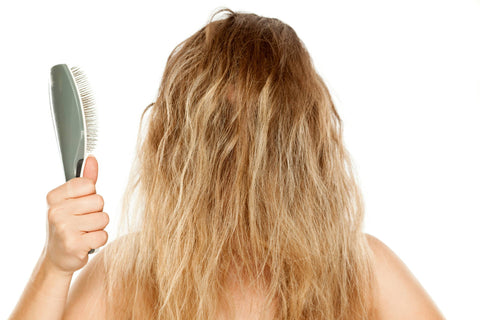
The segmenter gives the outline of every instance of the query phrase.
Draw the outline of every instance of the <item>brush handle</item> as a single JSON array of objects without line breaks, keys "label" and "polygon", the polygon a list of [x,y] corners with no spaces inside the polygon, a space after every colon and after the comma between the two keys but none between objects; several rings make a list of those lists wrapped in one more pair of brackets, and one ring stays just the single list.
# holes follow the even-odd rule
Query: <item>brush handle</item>
[{"label": "brush handle", "polygon": [[[84,159],[79,159],[77,163],[76,172],[76,177],[80,177],[83,171],[84,166],[83,165],[84,163]],[[91,249],[88,253],[89,254],[91,254],[95,252],[95,249]]]}]

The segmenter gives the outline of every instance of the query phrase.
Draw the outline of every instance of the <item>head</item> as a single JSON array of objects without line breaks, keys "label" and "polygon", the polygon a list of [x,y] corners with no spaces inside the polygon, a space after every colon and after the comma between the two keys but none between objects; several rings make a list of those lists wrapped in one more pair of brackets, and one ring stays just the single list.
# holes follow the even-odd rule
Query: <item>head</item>
[{"label": "head", "polygon": [[[239,270],[243,281],[266,288],[268,302],[278,305],[277,318],[365,319],[367,315],[371,276],[369,253],[361,228],[363,217],[363,203],[348,154],[343,145],[342,124],[325,83],[316,71],[309,53],[293,28],[279,20],[225,9],[215,13],[207,24],[177,46],[168,58],[155,102],[148,106],[142,115],[136,157],[124,198],[121,231],[136,235],[120,249],[124,252],[112,254],[111,283],[137,294],[123,297],[124,305],[133,305],[141,298],[146,307],[128,311],[144,318],[211,319],[221,303],[225,303],[224,285],[233,270]],[[141,124],[148,113],[146,127]]]}]

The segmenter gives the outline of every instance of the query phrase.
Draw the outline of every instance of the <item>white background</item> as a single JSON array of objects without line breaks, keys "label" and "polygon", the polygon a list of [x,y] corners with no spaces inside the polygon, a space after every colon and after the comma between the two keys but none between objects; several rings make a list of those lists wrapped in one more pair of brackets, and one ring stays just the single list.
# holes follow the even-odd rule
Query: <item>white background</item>
[{"label": "white background", "polygon": [[147,2],[103,1],[7,1],[0,3],[0,55],[1,211],[0,318],[5,319],[10,314],[31,274],[45,241],[47,192],[65,182],[49,108],[48,81],[50,66],[61,63],[80,66],[87,75],[97,100],[99,131],[99,144],[95,154],[99,162],[97,190],[105,199],[105,211],[110,214],[109,241],[114,241],[120,200],[132,159],[141,112],[155,97],[167,58],[174,46],[201,28],[216,9],[222,6],[280,19],[294,28],[307,47],[318,71],[329,87],[344,123],[345,142],[354,160],[366,204],[365,231],[376,236],[385,243],[404,261],[448,319],[480,319],[479,232],[480,155],[479,151],[480,123],[480,2],[476,0],[336,1],[244,1]]}]

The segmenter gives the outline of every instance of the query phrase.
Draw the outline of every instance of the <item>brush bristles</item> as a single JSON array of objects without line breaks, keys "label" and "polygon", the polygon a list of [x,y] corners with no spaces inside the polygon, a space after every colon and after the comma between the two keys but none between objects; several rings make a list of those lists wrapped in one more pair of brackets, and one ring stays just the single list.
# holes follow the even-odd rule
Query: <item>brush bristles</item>
[{"label": "brush bristles", "polygon": [[85,74],[79,67],[71,67],[71,69],[74,79],[79,91],[81,100],[83,106],[86,126],[86,149],[87,153],[92,153],[96,147],[97,139],[97,117],[96,113],[95,100],[91,89]]}]

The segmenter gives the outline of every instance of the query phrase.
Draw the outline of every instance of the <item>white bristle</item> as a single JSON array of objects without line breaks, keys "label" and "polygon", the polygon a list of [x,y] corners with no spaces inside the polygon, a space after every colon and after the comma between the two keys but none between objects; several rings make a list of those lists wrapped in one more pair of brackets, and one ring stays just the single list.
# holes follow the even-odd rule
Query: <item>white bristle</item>
[{"label": "white bristle", "polygon": [[87,154],[93,152],[96,146],[97,140],[97,117],[96,113],[95,100],[87,79],[85,74],[80,68],[75,66],[70,68],[72,73],[79,92],[84,111],[85,118],[86,132],[86,150]]}]

